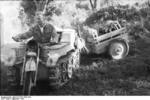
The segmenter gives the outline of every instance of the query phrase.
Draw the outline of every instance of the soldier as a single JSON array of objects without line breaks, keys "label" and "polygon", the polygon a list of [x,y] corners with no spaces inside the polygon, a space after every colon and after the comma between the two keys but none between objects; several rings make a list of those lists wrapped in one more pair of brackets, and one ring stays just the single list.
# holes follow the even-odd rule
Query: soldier
[{"label": "soldier", "polygon": [[57,42],[57,34],[55,29],[51,24],[47,23],[44,22],[43,15],[41,13],[37,13],[36,18],[36,22],[37,24],[30,28],[29,31],[25,32],[26,33],[19,34],[16,36],[12,38],[16,41],[18,41],[26,39],[33,37],[33,39],[37,41],[39,43],[44,43],[53,42]]}]

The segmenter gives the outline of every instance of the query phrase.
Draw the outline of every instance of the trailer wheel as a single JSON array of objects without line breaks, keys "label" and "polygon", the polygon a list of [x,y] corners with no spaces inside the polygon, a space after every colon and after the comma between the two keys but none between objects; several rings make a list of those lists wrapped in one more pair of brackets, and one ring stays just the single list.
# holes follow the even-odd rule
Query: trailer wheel
[{"label": "trailer wheel", "polygon": [[129,51],[129,47],[127,43],[125,41],[121,40],[114,40],[116,41],[112,41],[109,47],[109,54],[112,59],[118,60],[123,58],[127,56]]}]

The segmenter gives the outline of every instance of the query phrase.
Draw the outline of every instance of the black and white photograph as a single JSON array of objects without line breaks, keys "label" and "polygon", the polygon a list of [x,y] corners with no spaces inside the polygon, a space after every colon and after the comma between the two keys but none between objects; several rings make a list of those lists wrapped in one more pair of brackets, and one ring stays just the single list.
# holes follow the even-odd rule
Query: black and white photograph
[{"label": "black and white photograph", "polygon": [[150,0],[0,0],[0,95],[2,100],[10,100],[12,99],[7,99],[3,96],[79,96],[150,96]]}]

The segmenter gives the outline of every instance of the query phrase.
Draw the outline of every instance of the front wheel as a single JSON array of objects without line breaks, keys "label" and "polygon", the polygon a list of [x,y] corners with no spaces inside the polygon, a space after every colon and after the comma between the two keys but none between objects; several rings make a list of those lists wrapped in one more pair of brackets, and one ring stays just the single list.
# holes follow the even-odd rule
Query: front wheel
[{"label": "front wheel", "polygon": [[30,72],[25,72],[24,82],[23,87],[23,94],[26,95],[30,95],[32,90],[33,84],[33,79],[34,81],[33,75],[34,77],[34,72],[32,71],[28,71]]},{"label": "front wheel", "polygon": [[129,51],[129,47],[127,43],[125,41],[117,40],[116,41],[112,41],[112,42],[109,47],[109,54],[113,60],[114,59],[117,60],[122,59],[127,56]]}]

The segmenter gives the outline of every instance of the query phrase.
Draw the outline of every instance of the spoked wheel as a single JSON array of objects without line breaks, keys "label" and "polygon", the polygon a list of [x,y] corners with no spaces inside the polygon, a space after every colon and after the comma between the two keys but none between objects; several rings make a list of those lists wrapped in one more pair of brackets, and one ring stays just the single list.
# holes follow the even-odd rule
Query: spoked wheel
[{"label": "spoked wheel", "polygon": [[31,95],[32,89],[34,82],[33,84],[34,80],[34,77],[33,79],[34,73],[33,71],[28,71],[30,72],[26,72],[25,74],[23,88],[23,94],[26,95]]},{"label": "spoked wheel", "polygon": [[123,58],[127,56],[129,51],[129,47],[128,44],[123,41],[115,40],[117,41],[113,41],[110,45],[109,50],[109,55],[110,55],[112,59],[118,60]]}]

